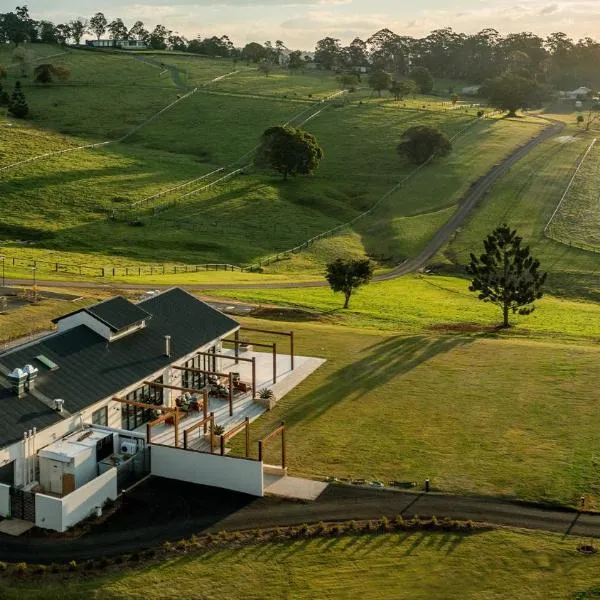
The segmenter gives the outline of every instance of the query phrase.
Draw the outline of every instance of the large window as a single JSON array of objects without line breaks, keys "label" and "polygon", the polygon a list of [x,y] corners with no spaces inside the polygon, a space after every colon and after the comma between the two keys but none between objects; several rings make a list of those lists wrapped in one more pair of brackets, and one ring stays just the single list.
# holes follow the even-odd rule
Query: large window
[{"label": "large window", "polygon": [[[122,404],[122,428],[129,430],[135,429],[156,418],[155,408],[146,409],[142,407],[126,404]],[[124,397],[128,400],[147,404],[160,405],[164,403],[163,389],[147,385],[143,385]],[[155,383],[163,383],[163,378],[162,376],[154,380]]]},{"label": "large window", "polygon": [[106,406],[97,410],[92,413],[92,424],[104,426],[108,426],[108,407]]},{"label": "large window", "polygon": [[[215,356],[197,355],[185,362],[185,367],[199,369],[206,371],[216,371],[216,360]],[[207,375],[203,373],[197,373],[190,371],[182,371],[182,386],[189,388],[200,389],[207,384]],[[216,352],[216,348],[212,347],[208,352],[213,354]]]}]

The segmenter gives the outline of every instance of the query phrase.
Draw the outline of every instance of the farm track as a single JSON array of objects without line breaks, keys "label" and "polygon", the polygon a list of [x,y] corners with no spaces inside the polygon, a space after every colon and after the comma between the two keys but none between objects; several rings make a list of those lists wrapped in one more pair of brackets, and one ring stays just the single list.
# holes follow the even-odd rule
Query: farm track
[{"label": "farm track", "polygon": [[[507,173],[514,165],[527,156],[542,143],[561,133],[565,127],[563,123],[546,119],[550,124],[541,133],[519,148],[483,176],[474,184],[460,203],[458,209],[447,223],[442,226],[418,255],[405,261],[387,273],[376,276],[373,281],[385,281],[397,278],[419,270],[447,243],[455,232],[464,222],[494,182]],[[233,284],[207,284],[187,285],[191,289],[207,290],[220,289],[274,289],[323,287],[328,284],[323,281],[307,281],[309,282]],[[51,287],[111,288],[138,290],[157,289],[169,289],[173,284],[136,284],[112,282],[104,283],[64,281],[42,281],[38,284]],[[14,284],[28,284],[29,280],[16,279],[8,281]]]},{"label": "farm track", "polygon": [[271,497],[257,498],[238,493],[152,477],[125,495],[122,508],[105,522],[98,525],[89,533],[77,538],[46,537],[42,538],[26,536],[19,538],[3,536],[0,548],[0,560],[11,562],[51,563],[90,559],[136,552],[193,535],[222,531],[237,531],[337,521],[378,519],[384,516],[391,517],[400,514],[407,518],[414,516],[462,519],[498,526],[506,526],[561,533],[565,536],[600,537],[600,516],[565,508],[540,505],[491,497],[453,495],[385,490],[356,486],[330,485],[315,501],[308,503]]}]

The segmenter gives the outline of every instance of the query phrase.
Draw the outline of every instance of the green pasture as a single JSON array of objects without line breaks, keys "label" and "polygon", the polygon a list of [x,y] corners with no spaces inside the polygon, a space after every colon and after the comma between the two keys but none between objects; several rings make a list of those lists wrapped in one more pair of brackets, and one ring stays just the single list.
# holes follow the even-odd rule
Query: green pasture
[{"label": "green pasture", "polygon": [[[429,477],[435,490],[464,494],[483,494],[573,505],[584,495],[591,506],[599,507],[600,493],[597,471],[600,442],[596,434],[600,423],[593,393],[600,383],[597,367],[600,352],[593,338],[567,343],[558,337],[498,335],[482,327],[444,328],[440,326],[423,327],[419,332],[386,333],[327,325],[327,317],[314,316],[315,321],[287,323],[268,322],[270,327],[296,332],[298,354],[327,358],[327,362],[314,374],[282,399],[276,408],[253,423],[251,432],[253,444],[280,422],[285,420],[288,464],[293,474],[319,478],[334,477],[383,481],[422,482]],[[267,462],[278,464],[278,444],[268,448]],[[241,452],[244,441],[235,439],[234,447]],[[250,320],[253,325],[265,326],[265,321]]]},{"label": "green pasture", "polygon": [[577,173],[574,180],[547,231],[549,236],[564,244],[592,251],[600,252],[600,145],[595,143],[588,154],[583,157],[584,161]]},{"label": "green pasture", "polygon": [[[468,262],[469,253],[480,249],[483,238],[500,223],[506,222],[517,229],[531,247],[534,255],[540,259],[543,269],[549,272],[548,286],[550,290],[563,295],[584,296],[597,300],[600,289],[599,259],[597,253],[589,252],[549,238],[544,234],[544,230],[581,158],[593,138],[593,134],[587,134],[570,125],[563,134],[542,144],[493,185],[492,189],[451,242],[434,262],[462,270],[462,266]],[[597,210],[594,216],[587,212],[587,220],[597,218]],[[593,193],[588,199],[593,203]]]},{"label": "green pasture", "polygon": [[114,600],[176,600],[180,598],[232,600],[242,598],[261,600],[287,598],[302,599],[325,598],[336,600],[398,598],[417,600],[436,598],[464,600],[485,598],[491,600],[560,600],[597,598],[600,583],[598,555],[586,556],[576,552],[576,546],[585,540],[551,534],[506,530],[496,530],[472,534],[438,533],[419,531],[394,534],[353,536],[255,544],[235,549],[217,549],[181,556],[148,566],[130,568],[125,566],[104,575],[67,576],[62,580],[52,576],[23,575],[19,580],[0,579],[0,592],[5,600],[73,600],[86,597]]}]

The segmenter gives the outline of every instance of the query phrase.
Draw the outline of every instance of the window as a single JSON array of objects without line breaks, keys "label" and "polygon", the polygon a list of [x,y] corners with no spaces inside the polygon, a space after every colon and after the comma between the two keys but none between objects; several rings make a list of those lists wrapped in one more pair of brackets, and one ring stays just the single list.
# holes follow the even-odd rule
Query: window
[{"label": "window", "polygon": [[92,424],[104,426],[108,426],[108,408],[109,407],[105,406],[97,410],[92,413]]},{"label": "window", "polygon": [[[133,430],[156,418],[155,409],[146,409],[145,408],[127,404],[122,404],[122,429]],[[157,388],[147,385],[143,385],[125,396],[126,400],[155,405],[162,405],[164,402],[163,391],[161,388]],[[154,380],[155,383],[163,383],[163,378],[162,376]]]}]

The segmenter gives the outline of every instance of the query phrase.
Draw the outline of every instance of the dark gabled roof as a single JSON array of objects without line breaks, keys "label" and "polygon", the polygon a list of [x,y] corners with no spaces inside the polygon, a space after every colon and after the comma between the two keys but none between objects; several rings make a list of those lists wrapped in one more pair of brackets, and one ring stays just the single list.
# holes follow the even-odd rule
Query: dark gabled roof
[{"label": "dark gabled roof", "polygon": [[[114,341],[110,342],[84,325],[77,326],[62,333],[48,336],[31,345],[0,356],[0,364],[10,370],[31,363],[40,369],[36,381],[36,389],[50,399],[63,398],[67,412],[74,413],[135,383],[142,380],[202,346],[237,328],[239,323],[177,287],[143,301],[140,305],[151,317],[145,327]],[[16,435],[20,439],[25,428],[12,420],[14,435],[0,428],[0,448]],[[34,360],[37,355],[44,355],[60,367],[52,372]],[[165,335],[171,335],[171,357],[165,355]],[[31,399],[38,404],[37,411],[50,411],[41,402]],[[6,409],[4,399],[0,404],[0,422]],[[12,396],[8,401],[12,404],[23,401]]]},{"label": "dark gabled roof", "polygon": [[17,398],[8,385],[5,387],[0,383],[0,447],[12,444],[22,439],[25,431],[31,430],[35,427],[40,430],[62,420],[58,414],[30,395],[26,395],[22,398]]},{"label": "dark gabled roof", "polygon": [[110,328],[112,332],[117,332],[133,326],[147,319],[152,318],[150,314],[125,298],[120,295],[110,299],[89,307],[81,309],[54,319],[54,323],[80,312],[86,312],[103,323]]}]

